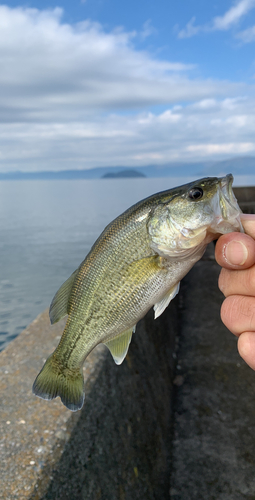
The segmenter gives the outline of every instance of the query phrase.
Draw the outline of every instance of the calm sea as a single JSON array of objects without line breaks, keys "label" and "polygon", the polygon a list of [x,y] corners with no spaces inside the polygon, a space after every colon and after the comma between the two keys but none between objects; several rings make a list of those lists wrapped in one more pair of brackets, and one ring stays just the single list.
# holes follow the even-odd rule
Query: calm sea
[{"label": "calm sea", "polygon": [[[1,266],[0,279],[0,349],[4,348],[10,340],[14,338],[41,312],[48,306],[59,287],[77,267],[87,254],[96,239],[107,224],[120,213],[139,200],[156,192],[188,182],[193,178],[169,178],[147,179],[59,181],[12,181],[0,182],[0,262]],[[255,184],[251,179],[239,178],[235,185]]]}]

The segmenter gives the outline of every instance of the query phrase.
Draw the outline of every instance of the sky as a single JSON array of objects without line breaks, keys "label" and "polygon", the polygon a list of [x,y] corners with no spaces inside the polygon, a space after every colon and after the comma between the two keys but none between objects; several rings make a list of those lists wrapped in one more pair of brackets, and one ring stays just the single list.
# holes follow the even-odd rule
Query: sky
[{"label": "sky", "polygon": [[215,161],[238,156],[255,156],[255,0],[135,0],[124,2],[117,0],[32,0],[25,3],[12,0],[0,4],[0,172],[75,169],[85,169],[103,166],[128,166],[162,165],[174,162],[186,162]]}]

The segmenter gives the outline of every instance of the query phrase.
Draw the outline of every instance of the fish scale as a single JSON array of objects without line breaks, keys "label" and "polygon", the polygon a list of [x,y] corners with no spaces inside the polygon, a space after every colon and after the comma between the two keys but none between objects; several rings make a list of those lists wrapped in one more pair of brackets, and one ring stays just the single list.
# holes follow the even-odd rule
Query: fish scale
[{"label": "fish scale", "polygon": [[229,175],[222,178],[206,178],[169,190],[153,195],[131,207],[108,225],[99,237],[80,266],[62,286],[53,299],[50,309],[50,317],[53,324],[68,313],[66,325],[59,344],[54,352],[48,359],[34,382],[33,391],[37,396],[46,399],[52,399],[59,396],[64,404],[73,411],[80,409],[83,404],[85,394],[82,367],[87,355],[100,343],[104,343],[109,349],[116,363],[120,364],[126,355],[136,324],[153,305],[156,318],[161,314],[179,290],[179,282],[203,254],[207,244],[221,234],[242,230],[240,219],[240,211],[232,190],[233,176]]}]

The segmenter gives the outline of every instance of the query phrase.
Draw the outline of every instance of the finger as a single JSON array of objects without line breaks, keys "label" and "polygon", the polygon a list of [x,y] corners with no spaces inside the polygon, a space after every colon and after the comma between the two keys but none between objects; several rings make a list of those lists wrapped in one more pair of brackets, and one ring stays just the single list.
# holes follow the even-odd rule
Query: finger
[{"label": "finger", "polygon": [[226,327],[234,334],[238,336],[243,332],[248,331],[255,331],[255,297],[244,296],[238,295],[231,295],[225,299],[222,305],[221,310],[221,318]]},{"label": "finger", "polygon": [[255,266],[253,266],[240,272],[240,270],[234,270],[222,269],[220,274],[218,282],[219,288],[226,297],[232,295],[236,295],[255,296]]},{"label": "finger", "polygon": [[255,238],[255,214],[241,214],[241,221],[245,231],[245,233],[252,237],[254,240]]},{"label": "finger", "polygon": [[244,332],[239,336],[238,343],[238,350],[240,355],[249,366],[254,370],[255,370],[255,333],[253,332]]},{"label": "finger", "polygon": [[229,233],[220,237],[216,244],[215,253],[215,257],[219,265],[228,269],[245,269],[252,266],[255,262],[255,241],[252,237],[242,233],[237,233]]}]

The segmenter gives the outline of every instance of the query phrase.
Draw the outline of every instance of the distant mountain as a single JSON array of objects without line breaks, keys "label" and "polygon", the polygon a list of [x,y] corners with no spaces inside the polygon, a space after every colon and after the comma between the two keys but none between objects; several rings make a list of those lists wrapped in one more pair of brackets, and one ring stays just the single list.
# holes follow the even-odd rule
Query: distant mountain
[{"label": "distant mountain", "polygon": [[120,178],[134,178],[141,177],[143,178],[147,176],[145,174],[135,170],[131,169],[127,169],[114,173],[116,172],[110,172],[106,173],[101,177],[105,179]]},{"label": "distant mountain", "polygon": [[255,175],[255,157],[238,157],[222,161],[216,162],[205,168],[201,171],[202,175],[209,175],[207,176],[216,175],[220,175],[231,172],[234,175]]},{"label": "distant mountain", "polygon": [[229,173],[233,173],[233,175],[255,175],[255,157],[239,157],[217,162],[210,161],[185,163],[181,162],[174,162],[163,165],[150,165],[143,167],[136,167],[135,169],[124,167],[101,167],[90,169],[73,170],[51,171],[27,172],[20,172],[22,171],[0,173],[0,180],[65,180],[88,179],[113,178],[147,177],[151,178],[175,176],[177,177],[194,176],[198,177],[223,175]]}]

